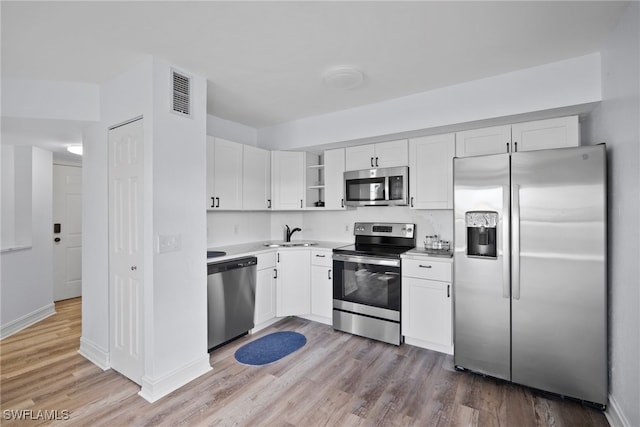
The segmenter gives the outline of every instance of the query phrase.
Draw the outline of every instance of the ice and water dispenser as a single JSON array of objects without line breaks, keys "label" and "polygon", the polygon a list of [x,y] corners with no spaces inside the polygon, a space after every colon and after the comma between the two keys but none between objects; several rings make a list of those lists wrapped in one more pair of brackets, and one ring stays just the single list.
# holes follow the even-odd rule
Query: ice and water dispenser
[{"label": "ice and water dispenser", "polygon": [[465,213],[465,220],[467,232],[467,256],[471,257],[492,258],[497,258],[496,243],[496,232],[498,220],[498,213],[489,211],[470,211]]}]

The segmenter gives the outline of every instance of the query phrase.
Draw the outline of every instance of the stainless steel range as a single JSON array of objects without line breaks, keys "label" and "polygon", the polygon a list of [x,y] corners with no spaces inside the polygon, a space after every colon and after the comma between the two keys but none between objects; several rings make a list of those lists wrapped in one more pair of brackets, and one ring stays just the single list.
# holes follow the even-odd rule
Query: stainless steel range
[{"label": "stainless steel range", "polygon": [[401,254],[415,247],[415,224],[397,223],[358,223],[354,225],[355,244],[333,249],[334,276],[333,281],[333,325],[334,329],[378,340],[397,345],[401,345],[400,314],[401,290]]}]

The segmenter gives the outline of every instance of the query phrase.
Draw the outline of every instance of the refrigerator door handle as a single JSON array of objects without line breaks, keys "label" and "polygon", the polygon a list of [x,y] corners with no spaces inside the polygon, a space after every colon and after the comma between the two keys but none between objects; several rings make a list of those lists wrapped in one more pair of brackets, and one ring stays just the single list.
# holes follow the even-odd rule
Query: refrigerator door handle
[{"label": "refrigerator door handle", "polygon": [[511,298],[510,285],[510,272],[509,265],[510,243],[510,219],[509,211],[510,199],[509,186],[504,185],[502,189],[503,201],[503,228],[502,232],[503,244],[503,298]]},{"label": "refrigerator door handle", "polygon": [[513,299],[518,300],[520,299],[520,203],[519,198],[520,186],[516,184],[512,184],[512,214],[511,218],[513,223],[512,232],[512,285],[513,289],[512,294]]}]

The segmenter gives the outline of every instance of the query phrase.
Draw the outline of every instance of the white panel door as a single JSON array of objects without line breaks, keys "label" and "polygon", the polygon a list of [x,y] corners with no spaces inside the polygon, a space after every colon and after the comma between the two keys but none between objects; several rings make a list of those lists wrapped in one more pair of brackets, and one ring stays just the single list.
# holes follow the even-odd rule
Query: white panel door
[{"label": "white panel door", "polygon": [[455,155],[455,134],[445,134],[411,139],[409,143],[410,153],[410,165],[409,169],[410,177],[410,207],[417,209],[453,209],[453,159]]},{"label": "white panel door", "polygon": [[273,208],[283,210],[299,210],[304,208],[304,200],[305,176],[304,157],[305,153],[301,152],[274,151],[272,153],[272,184]]},{"label": "white panel door", "polygon": [[579,124],[577,116],[566,117],[522,123],[512,125],[512,136],[513,146],[512,151],[527,151],[565,147],[575,146],[579,146]]},{"label": "white panel door", "polygon": [[81,271],[82,227],[82,208],[81,204],[82,194],[82,167],[59,165],[53,165],[53,211],[54,233],[53,253],[54,301],[78,297],[81,295],[82,279]]},{"label": "white panel door", "polygon": [[464,157],[484,155],[506,153],[511,151],[511,125],[505,125],[471,130],[456,133],[456,157]]},{"label": "white panel door", "polygon": [[277,268],[277,316],[280,317],[294,315],[302,315],[310,313],[310,278],[311,272],[310,251],[307,249],[299,250],[285,250],[277,252],[276,270]]},{"label": "white panel door", "polygon": [[140,385],[144,372],[143,345],[143,276],[144,272],[143,257],[143,199],[144,193],[143,178],[144,174],[143,151],[143,120],[138,120],[109,131],[109,220],[110,332],[110,361],[112,368]]},{"label": "white panel door", "polygon": [[242,197],[243,145],[219,138],[215,138],[214,163],[214,186],[215,208],[226,210],[238,210],[242,208]]},{"label": "white panel door", "polygon": [[363,145],[348,147],[345,150],[345,160],[346,170],[358,170],[367,169],[375,167],[375,147],[372,143],[367,145]]},{"label": "white panel door", "polygon": [[408,166],[408,143],[406,139],[402,140],[392,141],[375,144],[375,156],[374,163],[375,167],[393,167]]},{"label": "white panel door", "polygon": [[324,152],[324,162],[325,166],[324,170],[325,188],[325,209],[344,209],[344,182],[345,160],[345,149],[340,149],[329,150]]},{"label": "white panel door", "polygon": [[242,208],[246,210],[263,210],[271,208],[271,162],[270,151],[246,145],[243,148],[243,174],[242,181],[243,185],[242,194]]}]

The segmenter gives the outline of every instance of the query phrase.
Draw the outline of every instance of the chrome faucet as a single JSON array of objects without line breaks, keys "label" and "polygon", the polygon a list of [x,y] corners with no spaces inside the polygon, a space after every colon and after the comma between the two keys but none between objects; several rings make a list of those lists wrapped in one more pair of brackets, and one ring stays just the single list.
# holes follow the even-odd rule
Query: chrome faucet
[{"label": "chrome faucet", "polygon": [[297,231],[302,231],[301,229],[296,227],[297,228],[292,229],[287,225],[285,225],[286,229],[286,235],[285,240],[286,242],[290,242],[291,240],[291,236]]}]

